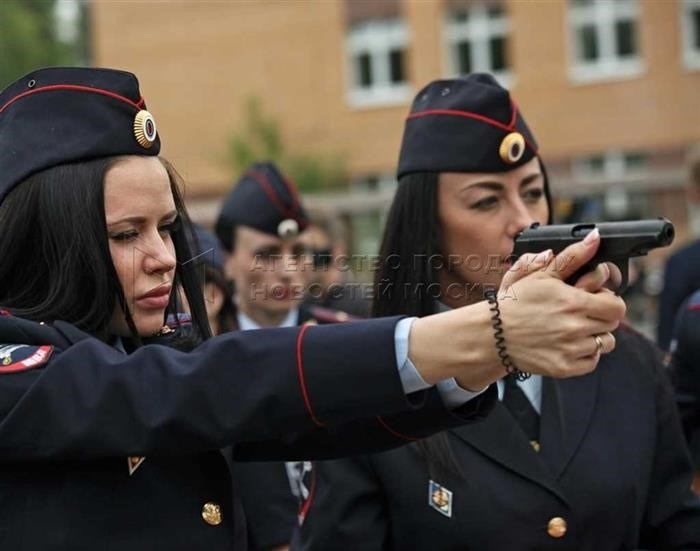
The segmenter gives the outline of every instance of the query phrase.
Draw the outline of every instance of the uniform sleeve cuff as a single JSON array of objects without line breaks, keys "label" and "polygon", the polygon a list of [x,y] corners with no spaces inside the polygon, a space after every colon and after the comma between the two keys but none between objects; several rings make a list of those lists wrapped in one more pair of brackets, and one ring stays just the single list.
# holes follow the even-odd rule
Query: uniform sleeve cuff
[{"label": "uniform sleeve cuff", "polygon": [[400,320],[397,324],[395,330],[395,347],[397,366],[403,390],[406,395],[429,388],[432,386],[423,379],[408,357],[408,340],[412,324],[418,318],[413,317]]}]

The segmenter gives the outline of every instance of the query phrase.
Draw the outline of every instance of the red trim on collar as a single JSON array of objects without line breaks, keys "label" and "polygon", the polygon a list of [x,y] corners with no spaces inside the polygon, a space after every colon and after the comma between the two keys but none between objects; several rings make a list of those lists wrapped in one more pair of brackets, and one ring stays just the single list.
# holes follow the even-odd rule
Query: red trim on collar
[{"label": "red trim on collar", "polygon": [[0,309],[0,316],[10,316],[12,315],[10,311],[5,309]]},{"label": "red trim on collar", "polygon": [[88,92],[108,96],[128,104],[133,107],[140,110],[145,102],[142,96],[137,103],[125,97],[108,90],[85,86],[64,84],[62,85],[53,85],[41,87],[26,91],[16,96],[0,107],[0,114],[10,105],[16,101],[27,96],[38,93],[50,91],[65,90]]},{"label": "red trim on collar", "polygon": [[392,429],[385,421],[381,416],[377,416],[376,418],[385,430],[386,430],[392,435],[407,441],[416,441],[420,439],[413,437],[402,434]]},{"label": "red trim on collar", "polygon": [[307,392],[304,374],[302,352],[302,345],[303,337],[306,332],[311,326],[309,325],[304,325],[299,332],[297,339],[297,369],[299,377],[299,381],[302,394],[306,408],[313,422],[319,427],[324,427],[324,424],[317,419],[315,415]]}]

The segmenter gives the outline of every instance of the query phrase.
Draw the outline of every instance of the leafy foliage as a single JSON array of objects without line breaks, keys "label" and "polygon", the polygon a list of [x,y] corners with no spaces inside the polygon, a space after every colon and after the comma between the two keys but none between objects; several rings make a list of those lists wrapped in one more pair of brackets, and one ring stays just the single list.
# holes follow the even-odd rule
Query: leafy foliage
[{"label": "leafy foliage", "polygon": [[87,57],[87,39],[85,10],[88,6],[84,3],[80,3],[79,35],[74,41],[69,43],[60,40],[57,35],[55,21],[55,9],[57,0],[1,0],[0,5],[0,89],[33,69],[54,65],[72,65],[84,63]]},{"label": "leafy foliage", "polygon": [[347,172],[341,155],[315,152],[289,152],[283,142],[280,126],[277,120],[263,112],[259,99],[254,97],[247,100],[245,106],[245,120],[242,132],[233,133],[229,141],[227,156],[230,165],[237,175],[241,174],[246,168],[256,161],[269,160],[275,162],[300,190],[305,192],[324,191],[347,187]]}]

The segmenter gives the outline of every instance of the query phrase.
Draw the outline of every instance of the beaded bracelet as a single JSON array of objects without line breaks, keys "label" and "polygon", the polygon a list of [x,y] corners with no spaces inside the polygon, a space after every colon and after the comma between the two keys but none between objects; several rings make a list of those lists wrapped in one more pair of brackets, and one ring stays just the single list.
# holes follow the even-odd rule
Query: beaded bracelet
[{"label": "beaded bracelet", "polygon": [[523,381],[529,379],[532,374],[521,370],[515,365],[507,352],[503,330],[503,324],[500,315],[500,310],[497,299],[496,290],[491,288],[484,291],[484,295],[490,305],[489,308],[493,314],[491,318],[493,323],[494,334],[497,351],[500,360],[507,373],[514,376],[519,381]]}]

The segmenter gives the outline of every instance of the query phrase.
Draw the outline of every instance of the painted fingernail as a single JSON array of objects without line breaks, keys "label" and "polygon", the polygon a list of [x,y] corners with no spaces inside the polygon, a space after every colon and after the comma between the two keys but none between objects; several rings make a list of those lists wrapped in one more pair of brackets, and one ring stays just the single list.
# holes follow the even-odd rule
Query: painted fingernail
[{"label": "painted fingernail", "polygon": [[598,228],[594,228],[594,230],[593,230],[587,234],[583,240],[584,244],[589,246],[594,243],[593,242],[599,238],[599,232]]}]

